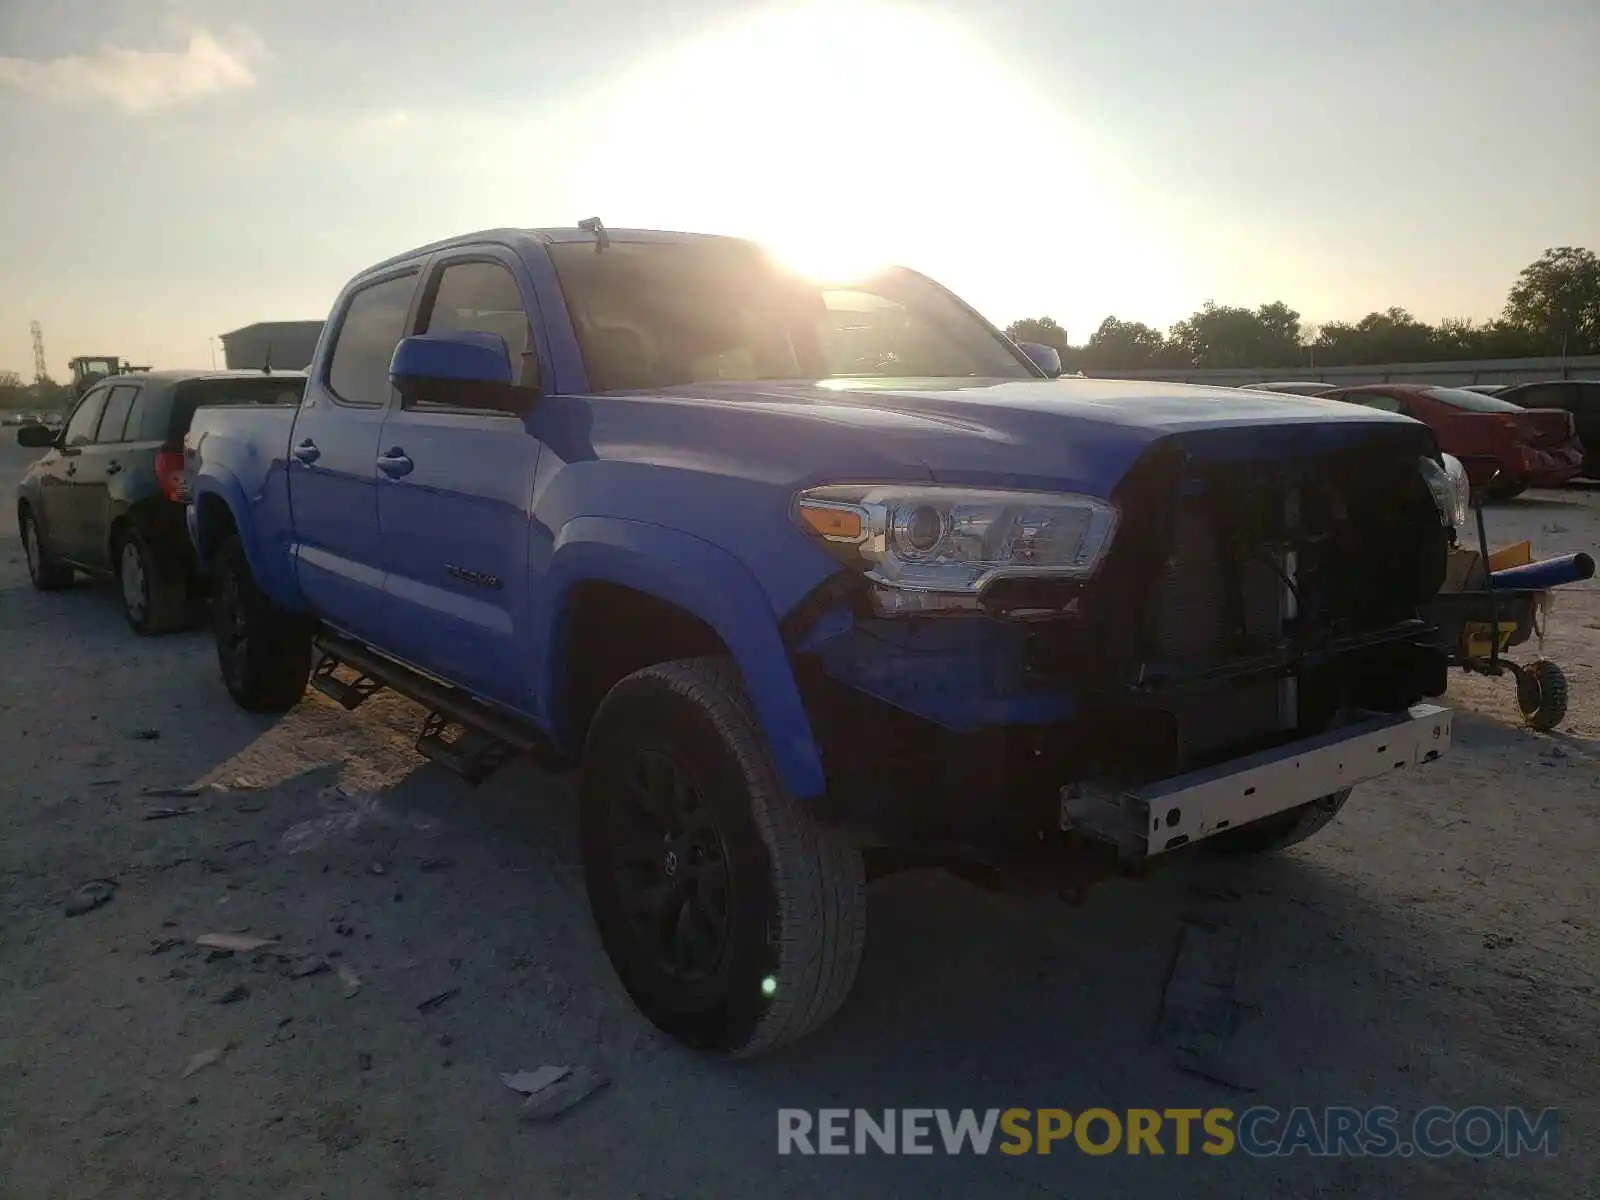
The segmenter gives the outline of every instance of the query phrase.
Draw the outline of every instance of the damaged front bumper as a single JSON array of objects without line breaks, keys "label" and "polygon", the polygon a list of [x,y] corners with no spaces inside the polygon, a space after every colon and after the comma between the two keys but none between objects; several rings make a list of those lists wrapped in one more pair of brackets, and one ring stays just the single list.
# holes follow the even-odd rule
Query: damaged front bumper
[{"label": "damaged front bumper", "polygon": [[1114,845],[1123,860],[1147,859],[1296,808],[1342,790],[1407,767],[1435,761],[1450,749],[1453,712],[1435,704],[1416,704],[1402,714],[1378,714],[1308,738],[1131,790],[1076,783],[1061,790],[1061,831],[1080,834]]}]

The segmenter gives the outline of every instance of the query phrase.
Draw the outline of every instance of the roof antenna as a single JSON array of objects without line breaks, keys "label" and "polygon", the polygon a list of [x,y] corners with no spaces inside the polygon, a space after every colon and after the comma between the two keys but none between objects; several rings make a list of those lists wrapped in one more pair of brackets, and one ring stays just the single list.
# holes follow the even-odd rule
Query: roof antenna
[{"label": "roof antenna", "polygon": [[598,254],[608,248],[610,243],[609,235],[600,218],[596,217],[591,217],[578,222],[578,228],[593,235],[596,240],[595,249]]}]

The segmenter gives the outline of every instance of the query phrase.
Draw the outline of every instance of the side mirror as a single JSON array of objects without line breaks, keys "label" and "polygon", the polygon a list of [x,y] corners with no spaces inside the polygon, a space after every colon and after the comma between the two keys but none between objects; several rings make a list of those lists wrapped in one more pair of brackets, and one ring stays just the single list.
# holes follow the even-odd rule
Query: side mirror
[{"label": "side mirror", "polygon": [[30,423],[19,428],[16,435],[17,443],[21,446],[31,448],[43,448],[53,446],[57,440],[57,432],[44,424]]},{"label": "side mirror", "polygon": [[398,343],[390,364],[390,379],[406,403],[420,402],[467,408],[491,409],[518,414],[525,412],[539,394],[539,389],[519,382],[504,340],[497,334],[474,331],[456,330],[408,337]]},{"label": "side mirror", "polygon": [[1039,367],[1048,378],[1059,378],[1062,373],[1062,365],[1059,353],[1054,347],[1034,342],[1018,342],[1018,346],[1034,365]]}]

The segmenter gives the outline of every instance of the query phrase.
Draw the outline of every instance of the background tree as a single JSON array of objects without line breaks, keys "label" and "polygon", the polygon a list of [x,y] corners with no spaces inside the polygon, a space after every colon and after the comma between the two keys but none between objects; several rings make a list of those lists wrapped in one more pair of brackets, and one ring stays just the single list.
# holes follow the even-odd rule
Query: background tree
[{"label": "background tree", "polygon": [[1173,326],[1168,339],[1178,347],[1185,365],[1200,367],[1265,367],[1301,365],[1304,360],[1300,345],[1300,314],[1281,302],[1264,305],[1255,310],[1240,307],[1220,306],[1208,300],[1200,310]]},{"label": "background tree", "polygon": [[1600,259],[1590,250],[1573,247],[1548,248],[1538,260],[1523,269],[1512,288],[1503,314],[1508,324],[1524,330],[1541,340],[1549,353],[1583,354],[1600,353]]},{"label": "background tree", "polygon": [[31,394],[16,371],[0,370],[0,408],[13,409],[27,406],[31,399]]},{"label": "background tree", "polygon": [[1268,369],[1531,357],[1561,353],[1564,336],[1568,355],[1600,354],[1600,258],[1586,248],[1551,248],[1519,274],[1501,317],[1481,325],[1464,318],[1446,318],[1433,327],[1399,306],[1368,314],[1357,321],[1331,321],[1318,326],[1303,325],[1299,313],[1280,300],[1252,309],[1207,303],[1165,333],[1141,322],[1108,316],[1082,347],[1069,346],[1066,330],[1048,316],[1015,322],[1006,332],[1015,339],[1041,342],[1057,348],[1067,369],[1132,370],[1178,368]]},{"label": "background tree", "polygon": [[1124,321],[1112,315],[1106,318],[1091,336],[1081,352],[1083,366],[1111,369],[1133,369],[1158,366],[1164,361],[1167,347],[1162,332],[1140,322]]},{"label": "background tree", "polygon": [[1028,341],[1052,346],[1065,356],[1071,349],[1066,330],[1052,318],[1046,317],[1016,321],[1007,327],[1005,331],[1008,337],[1017,342]]}]

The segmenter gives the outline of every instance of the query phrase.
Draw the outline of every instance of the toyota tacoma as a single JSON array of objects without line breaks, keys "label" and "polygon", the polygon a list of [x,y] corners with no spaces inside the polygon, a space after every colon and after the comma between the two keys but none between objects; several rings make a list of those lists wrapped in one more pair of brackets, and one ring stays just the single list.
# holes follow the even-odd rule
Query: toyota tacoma
[{"label": "toyota tacoma", "polygon": [[488,231],[426,246],[363,270],[336,298],[298,406],[201,409],[186,439],[190,535],[212,581],[216,648],[227,691],[247,710],[286,711],[312,685],[350,709],[387,687],[424,707],[418,750],[475,781],[517,753],[580,769],[580,850],[598,935],[623,985],[648,1019],[684,1042],[734,1056],[761,1054],[818,1027],[845,1001],[863,952],[867,879],[906,866],[945,866],[981,883],[1076,892],[1099,877],[1143,872],[1180,852],[1259,853],[1300,841],[1332,821],[1355,784],[1438,757],[1450,743],[1445,654],[1421,612],[1439,588],[1465,501],[1465,476],[1417,420],[1336,402],[1217,388],[1063,377],[1053,351],[1010,341],[949,291],[909,269],[824,285],[785,271],[753,243],[703,235],[611,230],[592,220],[572,229]]}]

